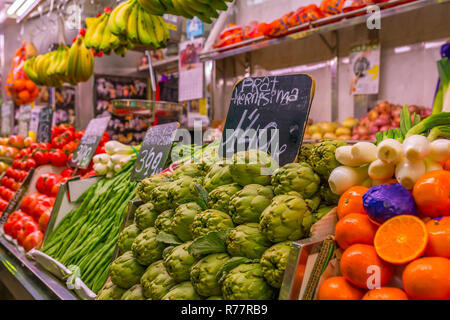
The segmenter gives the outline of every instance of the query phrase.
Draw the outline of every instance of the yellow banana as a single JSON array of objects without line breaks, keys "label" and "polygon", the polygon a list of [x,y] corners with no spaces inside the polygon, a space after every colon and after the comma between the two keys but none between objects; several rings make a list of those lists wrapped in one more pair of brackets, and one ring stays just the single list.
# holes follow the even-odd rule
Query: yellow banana
[{"label": "yellow banana", "polygon": [[131,12],[135,3],[135,0],[130,0],[125,3],[127,4],[122,7],[121,7],[115,16],[115,25],[114,30],[116,27],[118,31],[119,29],[119,34],[115,33],[116,35],[121,34],[126,34],[127,30],[128,23],[128,19]]},{"label": "yellow banana", "polygon": [[166,41],[165,38],[165,33],[164,28],[167,28],[167,26],[162,19],[163,18],[159,16],[155,16],[151,15],[152,22],[154,27],[156,38],[159,46],[160,46],[164,45]]},{"label": "yellow banana", "polygon": [[107,18],[106,14],[103,14],[100,21],[96,27],[95,33],[93,35],[91,39],[91,47],[95,49],[93,50],[99,51],[99,50],[103,36],[104,31],[106,27]]},{"label": "yellow banana", "polygon": [[104,52],[104,54],[109,54],[111,50],[110,44],[111,36],[113,36],[108,26],[106,25],[104,30],[101,42],[99,48],[99,50]]},{"label": "yellow banana", "polygon": [[68,59],[68,66],[66,75],[71,83],[73,84],[75,83],[76,85],[76,78],[75,78],[78,65],[79,55],[79,44],[81,40],[79,36],[75,42],[74,42],[69,50]]},{"label": "yellow banana", "polygon": [[138,18],[139,4],[136,3],[133,7],[128,19],[127,30],[127,35],[129,40],[134,43],[137,42],[138,37],[137,26],[138,22]]},{"label": "yellow banana", "polygon": [[147,46],[151,44],[152,43],[152,39],[150,33],[153,31],[147,27],[147,20],[145,20],[149,18],[148,15],[147,11],[142,8],[139,8],[138,15],[137,29],[138,33],[138,39],[139,43],[145,46]]},{"label": "yellow banana", "polygon": [[[85,36],[84,35],[86,46],[91,47],[91,39],[94,34],[95,34],[96,28],[98,24],[100,21],[100,17],[94,17],[92,18],[86,18],[86,24],[87,26]],[[88,19],[92,19],[93,20],[89,20],[90,21],[88,25],[88,23]]]},{"label": "yellow banana", "polygon": [[112,10],[108,22],[108,26],[112,34],[116,35],[120,34],[120,30],[117,24],[116,23],[116,17],[119,11],[124,7],[130,4],[129,3],[128,1],[127,1],[120,4]]}]

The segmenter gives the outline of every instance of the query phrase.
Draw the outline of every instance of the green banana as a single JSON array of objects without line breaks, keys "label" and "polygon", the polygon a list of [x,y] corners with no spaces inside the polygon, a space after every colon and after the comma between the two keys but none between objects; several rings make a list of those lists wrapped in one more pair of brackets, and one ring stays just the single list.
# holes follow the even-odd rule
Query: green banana
[{"label": "green banana", "polygon": [[119,55],[123,57],[126,55],[127,49],[126,47],[122,46],[121,46],[117,48],[113,51],[118,55]]},{"label": "green banana", "polygon": [[193,19],[194,16],[187,12],[181,4],[182,0],[172,0],[172,3],[174,7],[179,14],[180,15],[184,17],[189,19]]},{"label": "green banana", "polygon": [[173,5],[172,0],[160,0],[161,3],[165,8],[167,12],[167,13],[175,15],[180,15]]},{"label": "green banana", "polygon": [[135,0],[130,0],[126,2],[126,3],[117,13],[115,17],[115,23],[119,32],[120,33],[116,33],[116,35],[123,34],[127,34],[128,20],[131,12],[135,3]]},{"label": "green banana", "polygon": [[164,14],[166,10],[165,9],[158,0],[153,1],[149,0],[137,0],[140,6],[144,9],[150,14],[155,15],[160,15]]},{"label": "green banana", "polygon": [[116,7],[114,8],[110,14],[110,16],[108,22],[108,27],[113,34],[116,35],[120,34],[122,32],[121,31],[116,22],[116,17],[120,10],[124,7],[129,5],[129,2],[127,1],[120,4]]},{"label": "green banana", "polygon": [[108,55],[111,51],[110,42],[112,34],[108,26],[106,25],[104,29],[104,30],[99,48],[99,50],[105,52],[103,53]]},{"label": "green banana", "polygon": [[222,11],[227,10],[228,6],[227,5],[224,1],[220,0],[210,0],[209,2],[208,0],[210,7],[211,7],[215,10],[220,10]]},{"label": "green banana", "polygon": [[96,27],[96,30],[91,39],[91,46],[94,50],[99,51],[100,51],[100,47],[103,37],[104,32],[107,25],[106,26],[107,19],[107,15],[103,14],[100,21]]},{"label": "green banana", "polygon": [[66,74],[66,76],[72,83],[76,82],[75,75],[76,77],[76,71],[78,67],[79,59],[79,44],[81,40],[79,36],[69,49],[68,60],[68,66]]},{"label": "green banana", "polygon": [[134,43],[137,42],[138,38],[137,26],[138,22],[138,18],[139,4],[135,4],[128,19],[127,30],[127,35],[129,40]]},{"label": "green banana", "polygon": [[158,16],[151,16],[152,22],[155,32],[156,39],[157,41],[158,47],[164,46],[166,41],[165,40],[164,28],[167,28],[167,25],[163,24],[162,18]]},{"label": "green banana", "polygon": [[148,17],[148,12],[143,8],[139,8],[138,15],[137,32],[138,30],[138,39],[139,43],[145,46],[149,46],[152,42],[152,38],[150,34],[150,33],[154,32],[152,31],[153,30],[148,28],[147,20],[145,19],[150,19],[150,17]]}]

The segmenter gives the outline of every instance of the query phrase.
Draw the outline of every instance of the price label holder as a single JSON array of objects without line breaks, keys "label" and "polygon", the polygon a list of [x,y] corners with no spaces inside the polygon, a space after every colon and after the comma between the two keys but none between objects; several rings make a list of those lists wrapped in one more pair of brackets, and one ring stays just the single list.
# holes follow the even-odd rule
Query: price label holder
[{"label": "price label holder", "polygon": [[229,158],[238,150],[259,149],[271,153],[274,158],[278,160],[280,166],[293,162],[296,158],[301,145],[315,90],[315,81],[312,76],[305,74],[295,74],[279,76],[253,77],[244,78],[235,84],[219,150],[222,156]]},{"label": "price label holder", "polygon": [[147,132],[136,160],[131,176],[131,181],[140,181],[145,178],[160,173],[163,169],[171,150],[176,131],[178,128],[178,123],[174,122],[151,127]]},{"label": "price label holder", "polygon": [[29,186],[35,170],[34,168],[31,168],[27,176],[24,180],[19,188],[16,192],[13,197],[9,202],[2,215],[0,218],[0,225],[3,225],[7,220],[10,214],[17,209],[17,207]]},{"label": "price label holder", "polygon": [[110,120],[110,116],[106,117],[94,119],[90,121],[82,138],[70,161],[69,165],[73,167],[84,169],[87,168],[103,135],[107,127]]},{"label": "price label holder", "polygon": [[50,142],[51,138],[51,130],[53,119],[53,110],[51,106],[47,106],[47,107],[41,109],[39,113],[39,118],[36,141],[39,143],[48,142]]},{"label": "price label holder", "polygon": [[24,137],[28,136],[29,127],[31,118],[31,106],[32,105],[28,104],[26,105],[20,106],[19,110],[18,121],[18,135]]},{"label": "price label holder", "polygon": [[13,119],[12,114],[13,116],[13,105],[11,101],[4,101],[1,107],[1,121],[0,132],[2,136],[8,136],[11,134],[12,130],[12,125]]}]

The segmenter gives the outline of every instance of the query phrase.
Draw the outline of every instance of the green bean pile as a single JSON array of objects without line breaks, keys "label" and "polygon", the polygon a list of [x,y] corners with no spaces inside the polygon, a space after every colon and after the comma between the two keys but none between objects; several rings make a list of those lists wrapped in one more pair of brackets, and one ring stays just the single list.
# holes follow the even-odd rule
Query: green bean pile
[{"label": "green bean pile", "polygon": [[78,200],[79,207],[67,214],[45,242],[42,251],[67,266],[74,265],[80,267],[81,279],[95,294],[99,291],[108,277],[108,270],[112,260],[121,226],[127,209],[128,201],[134,199],[136,195],[135,191],[137,183],[130,181],[130,175],[135,161],[131,161],[123,170],[111,179],[103,178],[86,190]]}]

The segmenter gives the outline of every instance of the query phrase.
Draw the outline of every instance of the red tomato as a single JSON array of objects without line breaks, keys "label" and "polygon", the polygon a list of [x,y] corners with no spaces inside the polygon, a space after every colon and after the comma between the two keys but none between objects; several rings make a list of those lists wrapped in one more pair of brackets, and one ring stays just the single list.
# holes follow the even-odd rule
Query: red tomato
[{"label": "red tomato", "polygon": [[4,199],[8,201],[9,202],[14,196],[15,192],[8,188],[5,188],[4,195]]},{"label": "red tomato", "polygon": [[75,169],[71,168],[67,168],[65,169],[59,174],[63,177],[72,177],[72,176],[75,171]]},{"label": "red tomato", "polygon": [[33,161],[34,159],[36,163],[39,167],[39,165],[43,165],[48,163],[48,157],[43,153],[45,152],[40,151],[36,151],[33,155]]},{"label": "red tomato", "polygon": [[85,132],[85,130],[82,130],[75,133],[75,139],[81,140],[81,139]]},{"label": "red tomato", "polygon": [[30,234],[26,237],[24,241],[23,246],[26,251],[28,251],[32,249],[41,245],[42,243],[43,238],[43,234],[42,232],[38,230]]},{"label": "red tomato", "polygon": [[33,143],[30,145],[30,149],[33,150],[34,150],[40,147],[40,144],[38,143]]},{"label": "red tomato", "polygon": [[3,228],[5,233],[11,236],[13,235],[12,228],[15,223],[25,216],[25,215],[23,212],[19,211],[13,211],[9,216]]},{"label": "red tomato", "polygon": [[32,208],[37,204],[36,198],[31,195],[26,195],[22,200],[20,204],[20,209],[25,212],[28,213],[30,213]]},{"label": "red tomato", "polygon": [[32,168],[36,168],[37,166],[37,165],[36,161],[31,158],[30,158],[26,160],[26,170],[28,171]]},{"label": "red tomato", "polygon": [[3,199],[0,199],[0,211],[3,212],[6,208],[8,204],[8,202]]},{"label": "red tomato", "polygon": [[49,212],[50,209],[42,204],[40,203],[37,204],[37,205],[32,208],[30,213],[35,220],[38,222],[41,216],[41,215],[47,212]]},{"label": "red tomato", "polygon": [[45,232],[46,228],[47,227],[50,216],[50,212],[44,212],[40,217],[38,223],[39,227],[42,232]]},{"label": "red tomato", "polygon": [[40,205],[41,204],[46,207],[49,208],[51,208],[53,206],[54,202],[54,198],[52,197],[47,197],[46,195],[46,198],[40,201]]},{"label": "red tomato", "polygon": [[54,166],[58,167],[62,167],[66,165],[68,157],[67,157],[66,153],[65,153],[61,151],[55,151],[51,153],[51,164]]},{"label": "red tomato", "polygon": [[12,163],[12,167],[17,169],[21,167],[20,166],[21,161],[19,160],[14,160]]},{"label": "red tomato", "polygon": [[17,238],[17,236],[20,230],[23,228],[24,224],[25,221],[22,221],[23,217],[22,219],[15,221],[11,227],[10,236],[14,238]]},{"label": "red tomato", "polygon": [[25,238],[26,237],[30,234],[34,232],[39,230],[39,226],[38,225],[35,221],[31,220],[24,221],[22,229],[17,233],[17,238],[19,245],[23,246],[23,242]]}]

